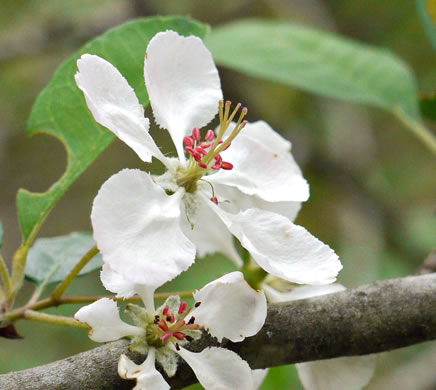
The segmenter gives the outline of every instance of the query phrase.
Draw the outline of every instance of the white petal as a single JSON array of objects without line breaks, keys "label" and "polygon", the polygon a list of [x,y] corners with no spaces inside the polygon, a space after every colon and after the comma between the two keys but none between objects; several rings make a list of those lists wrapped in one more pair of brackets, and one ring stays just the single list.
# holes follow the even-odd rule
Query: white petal
[{"label": "white petal", "polygon": [[110,265],[113,270],[121,274],[123,278],[135,284],[157,287],[162,285],[190,267],[195,260],[195,247],[185,236],[180,227],[180,205],[182,193],[177,193],[171,196],[167,195],[163,189],[154,183],[150,175],[139,170],[132,170],[126,169],[113,176],[104,183],[94,201],[91,216],[95,239],[102,254],[104,262]]},{"label": "white petal", "polygon": [[300,379],[306,390],[359,390],[368,384],[374,373],[376,364],[376,355],[369,355],[367,356],[345,357],[298,364],[296,366]]},{"label": "white petal", "polygon": [[244,247],[248,250],[253,258],[264,270],[273,275],[292,282],[302,284],[328,284],[334,282],[342,266],[337,256],[332,249],[313,236],[304,228],[294,224],[284,216],[267,211],[256,209],[249,209],[235,215],[225,212],[211,202],[209,206],[218,214],[229,229],[239,240]]},{"label": "white petal", "polygon": [[[228,149],[221,154],[224,160],[233,164],[233,169],[229,171],[222,170],[211,176],[210,180],[213,184],[218,183],[236,187],[241,191],[249,195],[256,195],[269,202],[290,201],[306,201],[309,196],[309,187],[293,157],[290,152],[290,143],[281,144],[275,148],[277,142],[275,137],[280,137],[264,122],[256,122],[246,126]],[[259,133],[265,135],[261,140]],[[273,139],[267,141],[274,133]],[[250,132],[250,127],[256,128]],[[251,136],[252,132],[256,136]]]},{"label": "white petal", "polygon": [[159,158],[164,164],[166,159],[162,154],[149,134],[149,120],[144,117],[144,110],[137,98],[134,91],[130,86],[127,81],[111,63],[95,55],[85,54],[77,61],[78,71],[75,76],[76,83],[83,92],[89,109],[97,122],[107,128],[134,150],[143,161],[150,162],[153,156]]},{"label": "white petal", "polygon": [[[232,235],[219,217],[204,204],[203,198],[199,197],[195,206],[195,220],[193,222],[193,229],[190,223],[186,218],[182,218],[182,225],[185,235],[195,244],[199,258],[208,254],[221,253],[225,255],[234,262],[237,267],[242,267],[242,261],[234,246]],[[210,190],[209,186],[206,190]],[[199,183],[200,185],[206,183]]]},{"label": "white petal", "polygon": [[270,211],[285,216],[293,222],[301,208],[301,202],[287,201],[289,202],[268,202],[255,195],[248,195],[242,192],[238,189],[236,187],[218,184],[213,184],[215,193],[221,203],[220,202],[220,207],[226,211],[235,214],[241,211],[251,208],[255,208]]},{"label": "white petal", "polygon": [[109,264],[105,263],[103,266],[102,270],[100,274],[100,278],[105,288],[110,291],[117,294],[116,297],[121,298],[129,298],[136,294],[135,284],[130,281],[123,278],[121,274],[112,269]]},{"label": "white petal", "polygon": [[136,364],[125,355],[121,355],[118,365],[118,372],[121,377],[125,379],[137,379],[137,385],[132,389],[137,390],[168,390],[170,387],[161,374],[155,369],[155,352],[154,348],[150,348],[145,361],[140,365]]},{"label": "white petal", "polygon": [[84,323],[86,323],[92,328],[89,333],[91,340],[98,342],[104,342],[113,341],[123,337],[143,334],[144,330],[138,327],[130,325],[122,321],[119,315],[118,307],[115,301],[107,298],[103,298],[89,305],[83,307],[75,314],[74,318]]},{"label": "white petal", "polygon": [[246,337],[254,336],[263,326],[266,318],[267,310],[267,303],[263,291],[257,291],[248,285],[241,272],[236,271],[226,275],[208,284],[198,291],[194,293],[194,297],[197,302],[201,302],[201,305],[190,314],[195,317],[195,322],[205,327],[220,343],[224,337],[234,342],[242,341]]},{"label": "white petal", "polygon": [[183,145],[183,137],[195,127],[203,127],[212,120],[218,111],[218,104],[222,97],[219,76],[211,54],[198,37],[183,37],[172,31],[158,33],[149,43],[145,60],[145,80],[155,119],[159,126],[168,129],[175,145],[180,159],[184,162]]},{"label": "white petal", "polygon": [[309,298],[317,296],[332,294],[338,292],[343,291],[347,288],[339,284],[328,284],[330,285],[306,286],[297,287],[292,290],[288,292],[281,292],[267,285],[262,286],[269,301],[277,303]]},{"label": "white petal", "polygon": [[263,383],[269,371],[269,369],[267,368],[265,369],[258,369],[252,370],[253,381],[254,383],[253,389],[256,390],[258,390]]},{"label": "white petal", "polygon": [[194,372],[201,385],[207,390],[253,390],[253,382],[251,370],[248,364],[235,353],[229,350],[222,348],[212,347],[204,349],[201,353],[194,353],[182,348],[176,352],[187,362]]}]

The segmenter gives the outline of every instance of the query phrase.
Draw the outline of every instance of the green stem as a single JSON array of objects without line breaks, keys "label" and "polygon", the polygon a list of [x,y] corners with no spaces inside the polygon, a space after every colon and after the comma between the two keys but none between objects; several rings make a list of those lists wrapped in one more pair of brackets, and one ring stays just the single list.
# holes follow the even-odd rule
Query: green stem
[{"label": "green stem", "polygon": [[28,252],[30,243],[26,243],[15,252],[13,260],[12,268],[11,291],[11,295],[10,299],[12,304],[17,294],[21,287],[23,282]]},{"label": "green stem", "polygon": [[75,266],[70,272],[64,280],[60,283],[52,294],[51,299],[55,302],[57,302],[65,292],[72,282],[77,276],[86,264],[88,264],[99,252],[98,248],[95,246],[89,250]]},{"label": "green stem", "polygon": [[394,114],[404,125],[410,129],[415,136],[422,141],[435,156],[436,154],[436,136],[423,125],[423,124],[416,120],[412,119],[404,113],[405,112],[401,109],[398,108],[394,110]]},{"label": "green stem", "polygon": [[11,295],[11,282],[9,273],[3,257],[0,254],[0,275],[2,282],[3,289],[6,297],[7,301]]},{"label": "green stem", "polygon": [[49,323],[53,324],[60,325],[75,327],[79,328],[90,329],[88,325],[77,320],[71,317],[53,315],[45,313],[41,313],[31,310],[26,310],[24,313],[23,318],[34,321]]}]

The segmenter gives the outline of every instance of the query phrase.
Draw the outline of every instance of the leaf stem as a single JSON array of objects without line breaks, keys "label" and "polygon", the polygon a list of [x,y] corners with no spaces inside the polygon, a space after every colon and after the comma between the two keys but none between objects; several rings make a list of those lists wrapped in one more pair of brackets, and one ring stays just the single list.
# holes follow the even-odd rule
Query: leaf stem
[{"label": "leaf stem", "polygon": [[59,301],[59,300],[65,292],[72,282],[80,272],[86,264],[88,264],[99,252],[98,248],[95,246],[89,250],[75,266],[70,272],[64,280],[57,286],[55,290],[51,296],[51,299],[55,302]]},{"label": "leaf stem", "polygon": [[31,310],[26,310],[24,313],[23,318],[34,321],[49,323],[59,325],[69,326],[73,327],[89,329],[91,328],[88,325],[77,320],[71,317],[59,316],[45,313],[41,313]]},{"label": "leaf stem", "polygon": [[436,155],[436,136],[423,125],[422,123],[407,116],[402,109],[396,108],[393,112],[394,114],[405,126],[409,128],[416,137],[421,140],[434,155]]},{"label": "leaf stem", "polygon": [[11,282],[9,273],[5,262],[2,256],[0,254],[0,275],[4,292],[6,296],[6,300],[8,300],[11,295]]}]

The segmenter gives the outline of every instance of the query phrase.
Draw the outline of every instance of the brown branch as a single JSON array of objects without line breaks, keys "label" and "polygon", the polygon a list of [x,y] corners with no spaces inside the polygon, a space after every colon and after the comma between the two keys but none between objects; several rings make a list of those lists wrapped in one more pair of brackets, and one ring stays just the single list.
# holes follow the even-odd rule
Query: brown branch
[{"label": "brown branch", "polygon": [[[249,362],[252,368],[261,368],[334,357],[360,355],[386,351],[422,342],[436,339],[436,274],[426,275],[380,281],[354,289],[326,296],[269,306],[267,320],[262,330],[255,336],[247,339],[241,343],[224,342],[224,346],[238,353]],[[117,372],[117,362],[121,353],[127,353],[128,341],[120,340],[57,362],[23,371],[0,375],[0,388],[4,390],[21,389],[43,390],[48,388],[93,390],[112,389],[132,389],[133,383],[119,379]],[[185,363],[181,363],[175,377],[168,380],[173,389],[179,389],[196,382],[195,376]],[[198,351],[209,345],[216,345],[213,339],[206,335],[202,339],[190,345],[190,349]],[[140,362],[144,357],[129,355]]]}]

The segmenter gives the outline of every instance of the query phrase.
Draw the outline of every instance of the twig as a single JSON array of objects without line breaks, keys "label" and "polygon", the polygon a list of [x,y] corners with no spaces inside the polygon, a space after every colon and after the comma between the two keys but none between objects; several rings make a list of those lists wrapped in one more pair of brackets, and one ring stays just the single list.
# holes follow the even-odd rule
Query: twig
[{"label": "twig", "polygon": [[[267,320],[262,330],[255,336],[238,343],[225,342],[223,346],[233,350],[249,362],[252,368],[261,368],[321,359],[376,353],[436,339],[436,273],[397,279],[385,280],[335,294],[269,306]],[[0,375],[0,389],[5,390],[25,389],[23,390],[67,389],[97,390],[122,389],[131,389],[134,383],[122,380],[117,373],[117,362],[121,353],[127,353],[129,343],[125,340],[121,340],[69,358],[43,366],[23,371]],[[180,363],[175,377],[167,380],[172,389],[179,389],[194,383],[196,379],[189,367],[185,363]],[[218,345],[211,337],[205,335],[198,341],[190,344],[190,349],[198,351],[209,345]],[[131,355],[138,363],[145,358]]]}]

